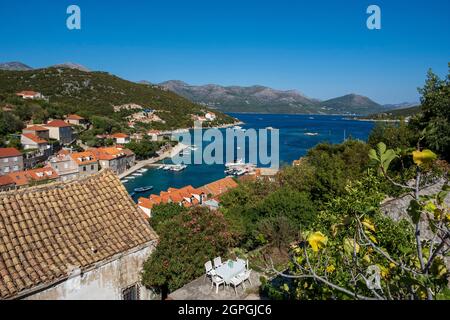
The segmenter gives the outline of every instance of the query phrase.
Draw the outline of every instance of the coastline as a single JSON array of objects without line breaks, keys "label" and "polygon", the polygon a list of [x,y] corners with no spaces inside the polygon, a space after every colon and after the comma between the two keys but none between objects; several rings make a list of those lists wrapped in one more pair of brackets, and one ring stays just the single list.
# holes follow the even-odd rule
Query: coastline
[{"label": "coastline", "polygon": [[140,169],[145,168],[143,167],[158,166],[156,163],[163,160],[167,158],[170,158],[179,153],[188,147],[187,145],[180,143],[179,142],[176,146],[166,151],[162,154],[157,157],[152,158],[144,160],[138,161],[135,165],[124,172],[122,174],[118,175],[119,179],[122,179],[130,175]]}]

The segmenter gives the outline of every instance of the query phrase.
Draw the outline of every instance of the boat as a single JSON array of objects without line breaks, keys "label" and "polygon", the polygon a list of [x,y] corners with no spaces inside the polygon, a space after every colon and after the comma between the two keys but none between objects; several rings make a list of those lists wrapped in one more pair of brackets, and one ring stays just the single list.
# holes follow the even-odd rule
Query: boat
[{"label": "boat", "polygon": [[234,162],[229,162],[225,164],[225,167],[233,167],[245,165],[244,161],[241,159],[239,159]]},{"label": "boat", "polygon": [[156,169],[161,170],[166,166],[164,164],[162,165],[161,165]]},{"label": "boat", "polygon": [[141,168],[143,169],[138,170],[138,172],[143,173],[147,172],[149,170],[145,168]]},{"label": "boat", "polygon": [[185,165],[176,165],[172,167],[171,170],[177,172],[181,171],[187,168],[187,166]]},{"label": "boat", "polygon": [[141,176],[144,174],[140,173],[133,173],[132,176],[139,177],[137,176]]},{"label": "boat", "polygon": [[169,165],[165,165],[165,167],[164,165],[162,169],[166,171],[171,169],[171,166]]},{"label": "boat", "polygon": [[128,180],[132,180],[136,178],[135,176],[128,176],[127,178]]},{"label": "boat", "polygon": [[310,120],[314,120],[316,118],[312,117],[309,117]]},{"label": "boat", "polygon": [[306,132],[305,135],[310,136],[316,136],[319,134],[317,133]]},{"label": "boat", "polygon": [[133,190],[137,193],[141,193],[152,190],[153,188],[153,186],[147,186],[143,187],[136,188]]},{"label": "boat", "polygon": [[266,130],[275,130],[275,128],[271,127],[266,127]]},{"label": "boat", "polygon": [[126,179],[122,179],[121,181],[122,183],[126,183],[130,180]]}]

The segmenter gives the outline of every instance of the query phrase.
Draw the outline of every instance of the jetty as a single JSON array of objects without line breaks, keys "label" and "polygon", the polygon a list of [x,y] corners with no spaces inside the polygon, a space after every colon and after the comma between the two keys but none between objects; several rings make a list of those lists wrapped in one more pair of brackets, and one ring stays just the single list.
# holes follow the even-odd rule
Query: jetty
[{"label": "jetty", "polygon": [[178,143],[176,146],[166,151],[162,154],[157,157],[149,158],[151,159],[143,160],[138,162],[132,167],[118,176],[121,180],[122,179],[128,176],[145,167],[149,167],[158,168],[161,164],[156,163],[164,159],[175,156],[188,147],[182,143]]}]

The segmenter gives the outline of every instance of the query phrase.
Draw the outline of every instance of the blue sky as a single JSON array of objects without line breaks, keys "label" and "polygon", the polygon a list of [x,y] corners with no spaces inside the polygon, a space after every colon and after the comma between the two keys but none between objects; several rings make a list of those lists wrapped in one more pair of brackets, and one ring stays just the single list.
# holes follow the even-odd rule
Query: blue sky
[{"label": "blue sky", "polygon": [[[194,84],[216,83],[226,85],[265,85],[280,89],[296,89],[311,97],[325,99],[353,92],[366,95],[380,103],[397,103],[405,101],[418,101],[417,87],[423,85],[427,69],[431,67],[438,75],[445,76],[450,58],[450,0],[394,0],[296,1],[278,0],[274,1],[234,0],[171,0],[88,1],[78,0],[0,1],[0,61],[21,61],[34,67],[40,67],[70,61],[82,64],[94,70],[104,70],[130,80],[148,80],[154,82],[178,79]],[[66,8],[71,4],[79,4],[82,14],[82,31],[69,31],[66,27]],[[370,31],[366,27],[366,8],[371,4],[379,4],[382,14],[382,29]]]}]

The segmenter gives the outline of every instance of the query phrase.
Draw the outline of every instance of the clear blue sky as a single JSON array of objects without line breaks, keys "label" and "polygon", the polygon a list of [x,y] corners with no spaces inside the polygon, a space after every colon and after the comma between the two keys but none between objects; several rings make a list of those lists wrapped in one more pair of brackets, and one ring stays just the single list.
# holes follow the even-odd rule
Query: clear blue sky
[{"label": "clear blue sky", "polygon": [[[445,76],[450,58],[450,0],[383,0],[369,1],[361,0],[309,1],[215,0],[130,0],[126,1],[62,0],[30,0],[26,1],[0,1],[0,61],[21,61],[34,67],[40,67],[70,61],[82,64],[94,70],[104,70],[130,80],[146,80],[157,82],[172,79],[179,79],[194,84],[216,83],[226,85],[246,85],[261,84],[280,89],[297,89],[311,97],[325,99],[353,92],[366,95],[380,103],[396,103],[406,101],[418,101],[417,87],[423,84],[426,72],[430,67],[441,76]],[[82,31],[69,31],[66,27],[66,8],[71,4],[80,5],[82,12]],[[380,5],[382,12],[382,30],[369,31],[366,27],[366,7],[371,4]]]}]

